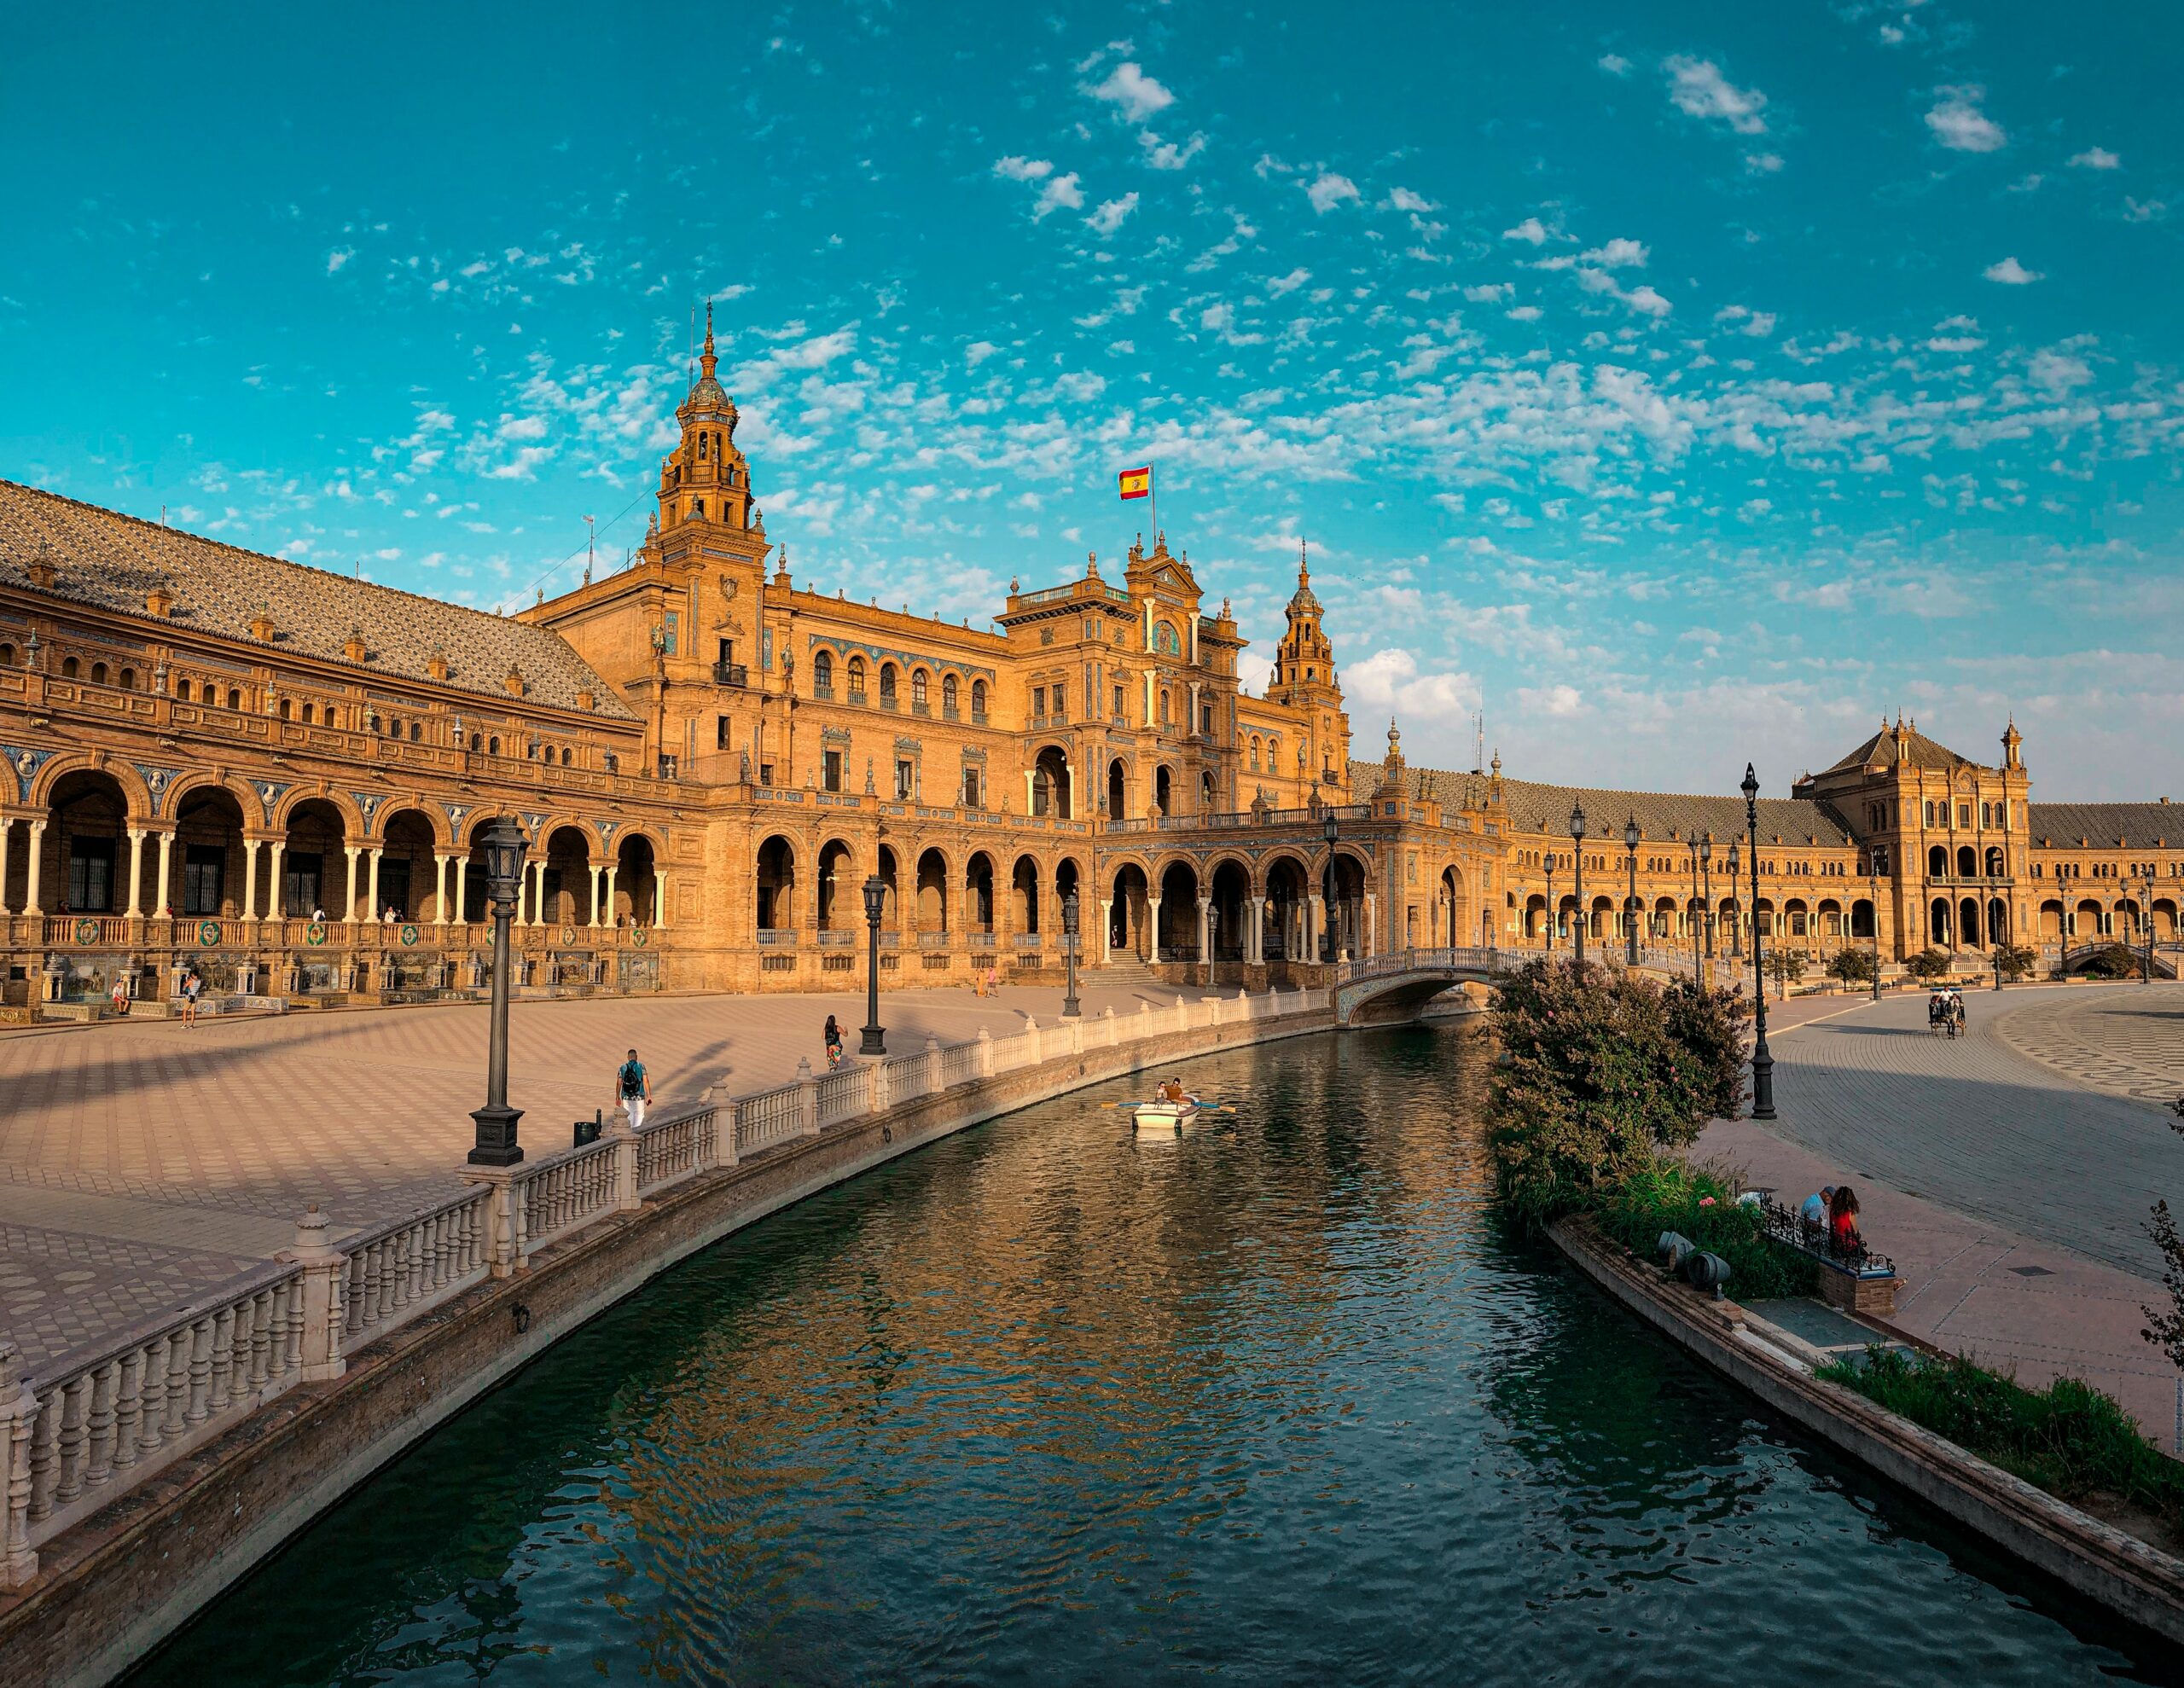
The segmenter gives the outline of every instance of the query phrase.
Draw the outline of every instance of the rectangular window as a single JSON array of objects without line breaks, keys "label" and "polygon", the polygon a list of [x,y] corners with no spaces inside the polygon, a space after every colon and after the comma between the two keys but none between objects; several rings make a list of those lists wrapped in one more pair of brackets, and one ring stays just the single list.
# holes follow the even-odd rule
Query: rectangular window
[{"label": "rectangular window", "polygon": [[829,750],[823,752],[823,787],[829,792],[841,792],[842,756],[839,751]]},{"label": "rectangular window", "polygon": [[734,657],[734,642],[732,639],[722,637],[717,640],[717,661],[723,664],[733,664]]},{"label": "rectangular window", "polygon": [[1924,822],[1926,827],[1931,827],[1936,826],[1936,805],[1931,799],[1924,803]]},{"label": "rectangular window", "polygon": [[725,751],[731,748],[730,736],[731,733],[730,717],[725,715],[717,716],[716,746],[717,751]]},{"label": "rectangular window", "polygon": [[218,845],[187,844],[183,866],[183,914],[195,916],[218,916],[222,908],[225,849]]},{"label": "rectangular window", "polygon": [[1112,712],[1113,719],[1119,724],[1126,720],[1126,687],[1119,683],[1113,686],[1113,705]]},{"label": "rectangular window", "polygon": [[915,786],[915,764],[910,759],[898,757],[895,765],[895,796],[897,800],[906,801],[913,795]]},{"label": "rectangular window", "polygon": [[759,768],[758,782],[761,786],[770,787],[775,785],[775,765],[770,762],[763,762]]},{"label": "rectangular window", "polygon": [[[68,910],[74,913],[105,913],[112,911],[116,840],[112,838],[74,837],[69,842]],[[157,907],[159,900],[155,894],[153,903]]]},{"label": "rectangular window", "polygon": [[1058,722],[1066,720],[1066,687],[1058,683],[1052,689],[1052,711],[1054,720]]},{"label": "rectangular window", "polygon": [[1969,802],[1961,802],[1957,804],[1957,825],[1960,828],[1969,829],[1972,825],[1972,807]]},{"label": "rectangular window", "polygon": [[1046,715],[1046,689],[1043,687],[1032,688],[1032,716],[1035,721],[1043,721]]},{"label": "rectangular window", "polygon": [[970,809],[981,809],[979,772],[975,769],[966,769],[963,778],[963,803]]},{"label": "rectangular window", "polygon": [[313,916],[321,906],[323,862],[322,855],[317,853],[291,853],[283,856],[281,913],[298,919]]}]

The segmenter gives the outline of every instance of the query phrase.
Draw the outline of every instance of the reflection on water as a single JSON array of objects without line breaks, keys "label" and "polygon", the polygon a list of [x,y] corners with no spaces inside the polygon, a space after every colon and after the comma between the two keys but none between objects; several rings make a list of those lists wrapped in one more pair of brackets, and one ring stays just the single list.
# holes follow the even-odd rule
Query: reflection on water
[{"label": "reflection on water", "polygon": [[1251,1683],[1358,1680],[1752,1683],[1844,1665],[1873,1680],[2060,1683],[2131,1671],[2082,1613],[2074,1631],[1936,1523],[1757,1418],[1751,1403],[1643,1331],[1541,1255],[1503,1236],[1483,1205],[1480,1048],[1467,1031],[1413,1030],[1292,1042],[1194,1063],[1193,1086],[1239,1108],[1180,1141],[1135,1142],[1112,1086],[993,1122],[776,1217],[683,1267],[561,1347],[357,1494],[213,1611],[142,1673],[147,1684],[576,1682],[1098,1681],[1216,1676]]}]

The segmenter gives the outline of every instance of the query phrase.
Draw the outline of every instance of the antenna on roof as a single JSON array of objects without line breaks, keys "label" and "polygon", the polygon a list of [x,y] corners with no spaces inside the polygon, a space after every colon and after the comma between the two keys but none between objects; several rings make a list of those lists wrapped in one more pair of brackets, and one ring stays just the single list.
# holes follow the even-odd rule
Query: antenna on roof
[{"label": "antenna on roof", "polygon": [[1475,714],[1475,745],[1473,774],[1484,772],[1484,705]]},{"label": "antenna on roof", "polygon": [[167,505],[163,502],[160,508],[160,525],[164,529],[167,525]]},{"label": "antenna on roof", "polygon": [[587,554],[587,561],[583,581],[588,586],[591,582],[595,560],[595,516],[586,514],[584,518],[588,525]]}]

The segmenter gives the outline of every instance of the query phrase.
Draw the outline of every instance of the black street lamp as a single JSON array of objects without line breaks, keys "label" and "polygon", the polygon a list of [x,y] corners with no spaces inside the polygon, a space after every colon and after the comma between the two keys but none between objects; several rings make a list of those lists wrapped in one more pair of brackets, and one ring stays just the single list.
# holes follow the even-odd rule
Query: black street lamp
[{"label": "black street lamp", "polygon": [[1336,952],[1333,940],[1332,920],[1334,908],[1336,885],[1334,877],[1335,848],[1339,836],[1339,819],[1330,809],[1324,820],[1322,829],[1327,853],[1327,861],[1323,875],[1324,890],[1322,916],[1323,931],[1321,935],[1321,944],[1326,948],[1327,959],[1332,960]]},{"label": "black street lamp", "polygon": [[880,925],[885,911],[886,882],[875,873],[868,877],[862,888],[868,931],[868,1001],[867,1023],[862,1030],[861,1056],[885,1056],[884,1028],[880,1023],[878,981]]},{"label": "black street lamp", "polygon": [[1711,902],[1711,846],[1710,834],[1699,840],[1698,850],[1702,886],[1700,913],[1704,936],[1704,961],[1699,969],[1701,984],[1705,984],[1708,969],[1705,964],[1711,964],[1715,955],[1714,917]]},{"label": "black street lamp", "polygon": [[467,1160],[473,1165],[506,1167],[522,1162],[524,1152],[519,1143],[517,1128],[522,1111],[507,1105],[510,950],[510,927],[520,888],[527,841],[520,824],[503,815],[491,822],[481,838],[493,929],[487,1101],[485,1106],[473,1112],[476,1140]]},{"label": "black street lamp", "polygon": [[1076,990],[1076,963],[1078,943],[1080,904],[1077,890],[1073,887],[1062,900],[1063,943],[1066,966],[1066,989],[1060,1012],[1064,1018],[1081,1018],[1081,1008]]},{"label": "black street lamp", "polygon": [[1553,895],[1553,877],[1557,851],[1545,851],[1546,911],[1546,948],[1550,955],[1554,950],[1559,913]]},{"label": "black street lamp", "polygon": [[2139,912],[2145,941],[2142,983],[2151,984],[2154,947],[2152,911],[2154,888],[2152,869],[2150,864],[2144,882],[2145,895]]},{"label": "black street lamp", "polygon": [[1694,977],[1703,986],[1704,977],[1700,958],[1700,917],[1698,908],[1699,895],[1699,872],[1697,839],[1686,839],[1692,879],[1691,905],[1686,916],[1693,951]]},{"label": "black street lamp", "polygon": [[1753,1093],[1752,1119],[1770,1120],[1776,1117],[1772,1086],[1772,1060],[1767,1041],[1762,939],[1757,917],[1759,860],[1757,853],[1756,798],[1760,786],[1751,763],[1740,786],[1746,801],[1750,850],[1756,1019],[1756,1037],[1752,1059]]},{"label": "black street lamp", "polygon": [[[1734,894],[1738,888],[1740,868],[1740,845],[1732,840],[1726,861],[1726,872]],[[1730,916],[1729,954],[1733,957],[1741,957],[1743,925],[1734,913]]]},{"label": "black street lamp", "polygon": [[1641,833],[1633,815],[1627,820],[1623,835],[1628,857],[1629,883],[1626,913],[1627,941],[1626,966],[1634,969],[1638,963],[1637,928],[1638,901],[1635,885],[1636,849]]},{"label": "black street lamp", "polygon": [[1570,819],[1571,833],[1577,846],[1573,857],[1573,899],[1576,904],[1576,919],[1575,961],[1583,968],[1587,915],[1583,892],[1583,840],[1586,833],[1587,820],[1581,805],[1574,805]]},{"label": "black street lamp", "polygon": [[1872,1000],[1877,1003],[1881,1000],[1881,955],[1879,927],[1879,894],[1877,859],[1869,859],[1869,867],[1873,950],[1871,989]]}]

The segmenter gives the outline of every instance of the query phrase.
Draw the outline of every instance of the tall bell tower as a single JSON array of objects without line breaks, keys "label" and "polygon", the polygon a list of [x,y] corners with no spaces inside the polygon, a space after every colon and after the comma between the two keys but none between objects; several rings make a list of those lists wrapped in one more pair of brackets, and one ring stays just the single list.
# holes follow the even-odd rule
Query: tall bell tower
[{"label": "tall bell tower", "polygon": [[750,534],[763,545],[763,521],[752,501],[747,462],[733,439],[739,411],[717,380],[712,305],[708,302],[706,337],[700,359],[700,372],[676,414],[682,437],[677,449],[663,461],[659,491],[658,529],[664,538],[688,524],[703,524],[716,539],[722,532]]},{"label": "tall bell tower", "polygon": [[1267,689],[1268,699],[1296,711],[1303,733],[1304,766],[1299,771],[1303,778],[1339,789],[1346,786],[1350,734],[1331,643],[1322,628],[1323,607],[1310,583],[1308,552],[1300,542],[1298,585],[1286,607],[1286,630],[1277,647],[1274,670]]}]

